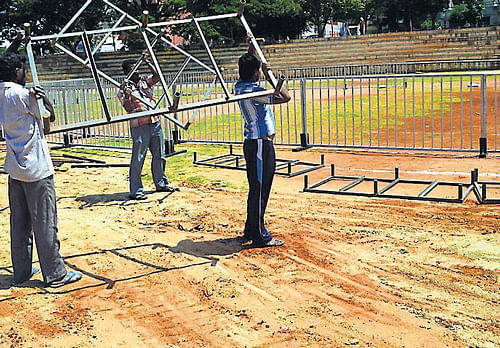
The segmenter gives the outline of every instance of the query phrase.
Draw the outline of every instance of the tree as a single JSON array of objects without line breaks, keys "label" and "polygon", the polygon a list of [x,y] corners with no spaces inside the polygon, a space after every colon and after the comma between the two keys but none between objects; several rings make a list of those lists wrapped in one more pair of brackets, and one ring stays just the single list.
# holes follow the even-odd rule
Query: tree
[{"label": "tree", "polygon": [[[5,16],[4,23],[7,25],[14,25],[21,26],[26,22],[31,24],[32,32],[36,35],[50,34],[59,32],[65,25],[81,7],[86,2],[82,0],[70,1],[46,0],[6,0],[1,4],[9,6],[8,11]],[[94,27],[96,23],[101,23],[105,17],[104,6],[103,2],[96,2],[85,11],[85,16],[80,16],[75,22],[69,30],[72,31],[87,29]],[[74,51],[79,38],[68,38],[59,40],[64,43]],[[45,47],[49,46],[49,42],[42,43]]]},{"label": "tree", "polygon": [[[254,34],[259,37],[275,38],[275,39],[288,36],[292,37],[303,31],[306,25],[306,18],[299,2],[294,0],[253,0],[247,2],[245,10],[245,17],[249,23]],[[244,42],[245,37],[244,29],[237,19],[203,23],[202,27],[208,39],[212,39],[216,41]],[[186,0],[186,10],[191,13],[197,16],[201,16],[230,13],[238,11],[240,0],[210,0],[206,1],[196,0]]]},{"label": "tree", "polygon": [[363,10],[364,4],[361,0],[303,0],[302,5],[306,13],[308,18],[315,26],[317,28],[318,36],[323,38],[326,24],[331,20],[347,20],[353,17],[357,13]]},{"label": "tree", "polygon": [[391,31],[407,30],[411,31],[415,28],[421,27],[422,23],[429,19],[432,21],[431,27],[434,27],[434,22],[439,12],[447,6],[447,0],[431,0],[427,1],[417,0],[404,0],[400,1],[390,0],[373,0],[369,3],[376,24],[380,32],[384,26]]},{"label": "tree", "polygon": [[467,25],[478,26],[480,22],[483,18],[483,10],[485,9],[482,0],[466,0],[461,3],[455,6],[451,11],[449,19],[450,27],[454,28],[463,27]]}]

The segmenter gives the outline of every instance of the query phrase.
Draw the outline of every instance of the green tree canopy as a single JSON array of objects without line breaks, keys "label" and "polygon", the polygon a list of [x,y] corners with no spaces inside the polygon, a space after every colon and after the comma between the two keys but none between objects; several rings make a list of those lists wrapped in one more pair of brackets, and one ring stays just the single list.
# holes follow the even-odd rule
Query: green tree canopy
[{"label": "green tree canopy", "polygon": [[449,17],[450,27],[454,28],[463,27],[467,25],[474,26],[478,26],[483,16],[484,5],[482,0],[466,0],[461,3],[455,6],[452,10]]},{"label": "green tree canopy", "polygon": [[307,16],[308,20],[312,22],[317,29],[318,35],[321,38],[324,34],[325,27],[328,21],[336,21],[341,20],[346,21],[352,18],[358,17],[358,14],[363,12],[365,5],[362,0],[302,0],[302,6]]}]

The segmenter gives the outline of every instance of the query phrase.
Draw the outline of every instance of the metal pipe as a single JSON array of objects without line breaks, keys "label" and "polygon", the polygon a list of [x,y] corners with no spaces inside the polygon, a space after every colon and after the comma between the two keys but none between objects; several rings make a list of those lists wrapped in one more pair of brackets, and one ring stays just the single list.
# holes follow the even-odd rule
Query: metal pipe
[{"label": "metal pipe", "polygon": [[226,96],[226,99],[229,99],[229,92],[221,72],[214,57],[208,44],[201,28],[196,18],[193,18],[193,21],[197,29],[201,39],[204,46],[215,71],[220,83],[221,83],[223,91]]},{"label": "metal pipe", "polygon": [[148,21],[149,11],[145,10],[141,13],[143,14],[142,23],[143,28],[146,28],[148,25]]},{"label": "metal pipe", "polygon": [[245,7],[246,2],[247,1],[243,0],[240,3],[239,12],[238,10],[237,16],[240,17],[243,15]]},{"label": "metal pipe", "polygon": [[[203,102],[180,105],[177,111],[179,112],[191,110],[203,107],[208,107],[223,104],[230,102],[235,102],[248,99],[270,95],[274,93],[273,91],[260,91],[258,92],[246,93],[235,96],[232,96],[228,101],[224,98],[215,99]],[[174,118],[168,115],[171,111],[167,108],[162,108],[160,109],[150,110],[129,114],[122,115],[113,117],[109,123],[123,122],[124,121],[146,116],[152,116],[161,115],[165,117],[175,124],[184,129],[188,129],[184,125]],[[108,123],[108,122],[101,120],[90,120],[92,121],[82,122],[77,124],[60,126],[51,130],[51,133],[56,133],[103,125]]]},{"label": "metal pipe", "polygon": [[78,18],[92,2],[94,0],[88,0],[75,14],[66,24],[59,33],[60,34],[64,34],[66,31]]},{"label": "metal pipe", "polygon": [[[26,52],[28,58],[29,64],[34,86],[41,86],[39,81],[34,58],[31,41],[30,36],[31,38],[31,29],[29,23],[24,23],[25,36],[28,40],[25,46]],[[50,121],[53,122],[55,121],[55,115],[51,116],[51,118],[49,114],[45,107],[44,103],[42,99],[37,98],[37,102],[40,114],[40,117],[45,118],[50,117]]]},{"label": "metal pipe", "polygon": [[142,30],[141,29],[141,33],[145,42],[150,55],[150,57],[158,75],[160,79],[160,82],[162,86],[168,102],[171,107],[172,104],[172,97],[168,89],[168,85],[167,84],[164,76],[153,49],[149,40],[146,33]]},{"label": "metal pipe", "polygon": [[[186,56],[191,56],[193,60],[201,66],[206,69],[212,73],[215,73],[215,71],[201,61],[171,42],[166,39],[162,36],[161,40],[166,43],[172,48],[176,50],[180,53]],[[172,25],[186,23],[191,23],[192,19],[177,21],[163,22],[151,24],[145,29],[150,33],[156,33],[151,28],[151,27]],[[107,0],[102,1],[117,11],[123,14],[126,14],[128,19],[133,22],[139,25],[142,23],[138,20]],[[225,16],[217,16],[203,17],[199,18],[200,21],[207,20],[223,18],[231,18],[230,14]],[[236,17],[235,13],[232,17]]]},{"label": "metal pipe", "polygon": [[[95,55],[107,39],[112,33],[113,32],[109,32],[104,35],[104,36],[92,51],[92,54]],[[113,26],[112,28],[117,28],[126,17],[126,15],[122,15],[118,20]]]},{"label": "metal pipe", "polygon": [[170,108],[171,112],[173,112],[177,111],[179,104],[179,102],[181,94],[180,92],[175,92],[173,99],[173,102],[171,107]]},{"label": "metal pipe", "polygon": [[106,100],[97,71],[97,67],[93,58],[91,49],[90,42],[85,32],[82,36],[83,45],[89,60],[92,75],[94,79],[98,92],[101,101],[101,105],[104,112],[106,118],[108,122],[111,121],[111,117],[108,108]]},{"label": "metal pipe", "polygon": [[280,74],[278,82],[276,85],[275,90],[275,94],[277,95],[281,93],[281,91],[285,78],[285,76]]},{"label": "metal pipe", "polygon": [[[268,63],[253,34],[250,27],[247,22],[243,14],[242,16],[241,14],[240,19],[249,37],[252,44],[255,49],[258,56],[263,64],[268,64]],[[271,79],[271,82],[270,82],[273,87],[276,87],[277,82],[276,78],[271,70],[269,70],[269,75]]]}]

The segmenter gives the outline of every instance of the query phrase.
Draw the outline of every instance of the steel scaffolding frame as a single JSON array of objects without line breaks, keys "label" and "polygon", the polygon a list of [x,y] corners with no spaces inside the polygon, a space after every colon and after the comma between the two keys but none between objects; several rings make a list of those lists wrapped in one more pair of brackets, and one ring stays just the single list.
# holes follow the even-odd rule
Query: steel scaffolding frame
[{"label": "steel scaffolding frame", "polygon": [[[246,164],[243,154],[237,154],[233,152],[233,146],[230,145],[230,153],[203,159],[198,159],[197,151],[193,153],[193,164],[217,168],[240,170],[246,170]],[[276,158],[276,170],[274,174],[289,177],[293,177],[307,173],[324,167],[324,155],[321,153],[320,163],[316,163],[292,159],[286,159]],[[306,167],[304,169],[293,171],[293,167]]]},{"label": "steel scaffolding frame", "polygon": [[[235,13],[152,23],[148,23],[148,12],[144,10],[142,22],[138,20],[108,0],[88,0],[68,22],[59,33],[32,37],[28,29],[26,32],[27,42],[26,46],[31,70],[35,85],[39,85],[34,56],[31,46],[33,42],[50,40],[53,46],[90,69],[100,97],[101,106],[107,119],[89,120],[71,124],[65,124],[53,127],[50,133],[57,133],[120,122],[146,116],[152,116],[161,115],[178,127],[187,130],[194,120],[192,116],[185,125],[173,115],[177,112],[186,111],[244,100],[278,93],[283,82],[283,76],[278,80],[271,70],[270,73],[272,89],[240,95],[232,95],[228,89],[220,68],[216,61],[200,26],[201,22],[233,18],[239,18],[257,54],[263,63],[267,62],[243,14],[245,1],[241,1],[239,11]],[[150,110],[117,116],[110,116],[107,103],[100,81],[101,77],[119,89],[123,89],[123,84],[117,81],[100,70],[96,67],[94,56],[98,49],[104,43],[104,37],[93,50],[89,43],[89,37],[98,34],[105,34],[105,37],[115,32],[123,32],[129,30],[139,30],[147,47],[147,51],[159,75],[163,94],[159,101],[155,105],[137,94],[133,95],[148,106]],[[208,99],[208,92],[201,101],[179,105],[180,91],[172,96],[169,90],[191,61],[196,63],[210,73],[215,74],[214,83],[218,81],[224,92],[223,98]],[[165,28],[176,25],[191,23],[195,26],[199,34],[203,45],[210,59],[212,66],[207,65],[197,58],[173,43],[164,37]],[[95,1],[101,1],[122,15],[111,28],[73,32],[67,32],[70,27],[84,12]],[[173,81],[168,85],[165,79],[153,49],[155,43],[160,40],[186,57],[185,61],[180,68]],[[57,42],[60,38],[81,37],[84,44],[86,59],[82,59]],[[166,97],[168,107],[164,108],[159,107],[160,103]],[[126,19],[135,24],[124,26],[120,25]],[[151,43],[147,34],[155,35],[155,39]],[[133,68],[137,69],[142,61],[143,55]],[[167,137],[170,137],[169,125],[167,121]],[[161,28],[160,34],[151,28]],[[40,105],[41,113],[45,112],[43,105]]]},{"label": "steel scaffolding frame", "polygon": [[[379,198],[388,198],[451,203],[463,203],[472,191],[480,204],[500,204],[500,199],[492,198],[487,198],[487,186],[500,186],[500,182],[478,181],[478,168],[471,171],[471,178],[470,183],[445,181],[401,179],[399,172],[399,168],[396,167],[394,171],[394,178],[375,178],[363,176],[348,176],[335,174],[335,165],[331,164],[330,176],[310,185],[308,176],[304,175],[304,183],[303,192],[355,196]],[[428,185],[418,195],[388,194],[387,192],[399,184]],[[432,197],[428,195],[439,186],[449,186],[457,188],[457,198],[441,197]],[[355,192],[350,190],[364,182],[373,182],[373,192]],[[335,180],[340,181],[349,181],[349,184],[343,186],[339,189],[319,188]],[[385,187],[379,188],[379,183],[386,183]]]}]

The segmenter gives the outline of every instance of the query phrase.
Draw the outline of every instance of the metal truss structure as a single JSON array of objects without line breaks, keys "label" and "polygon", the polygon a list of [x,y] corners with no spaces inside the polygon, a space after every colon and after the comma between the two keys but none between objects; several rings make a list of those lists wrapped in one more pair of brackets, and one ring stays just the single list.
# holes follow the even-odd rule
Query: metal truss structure
[{"label": "metal truss structure", "polygon": [[[142,22],[129,14],[108,0],[88,0],[63,28],[58,34],[35,36],[31,37],[29,24],[25,24],[25,31],[27,40],[26,49],[34,84],[39,86],[39,82],[32,46],[32,42],[49,40],[54,48],[56,48],[90,69],[99,95],[102,111],[106,118],[91,120],[69,124],[56,125],[51,129],[51,133],[66,132],[74,130],[120,122],[146,116],[162,115],[177,127],[187,130],[194,119],[190,119],[186,124],[182,124],[175,116],[175,112],[185,111],[238,101],[246,99],[278,93],[281,89],[284,77],[276,78],[270,70],[272,89],[240,95],[231,94],[222,75],[222,69],[218,66],[199,23],[210,21],[239,18],[257,54],[263,63],[267,62],[243,14],[246,1],[241,2],[239,11],[235,13],[152,23],[148,23],[148,12],[144,10]],[[102,78],[119,89],[123,89],[124,85],[98,69],[94,57],[96,53],[110,35],[116,32],[132,31],[137,29],[141,34],[147,49],[151,62],[159,74],[162,96],[158,102],[154,103],[143,98],[138,94],[134,95],[150,109],[145,111],[115,116],[111,115],[101,84]],[[201,101],[184,104],[179,104],[181,92],[175,92],[175,85],[176,81],[190,62],[196,63],[208,72],[214,75],[212,87],[218,83],[223,91],[223,98],[207,99],[210,90]],[[119,13],[120,17],[110,28],[75,32],[67,31],[92,3],[102,1],[111,9]],[[168,40],[164,35],[169,27],[183,24],[195,26],[203,46],[210,60],[211,67]],[[153,48],[160,41],[185,56],[185,60],[175,76],[171,81],[166,81]],[[80,37],[86,53],[86,59],[82,59],[57,41],[68,37]],[[145,55],[144,53],[136,62],[131,73],[125,78],[125,83],[141,64]],[[91,39],[93,35],[105,35],[95,47],[91,47]],[[39,106],[42,114],[46,113],[42,102]],[[160,103],[166,100],[168,107],[160,107]],[[121,24],[127,19],[132,25],[125,26]]]},{"label": "metal truss structure", "polygon": [[[274,174],[289,177],[293,177],[307,173],[324,167],[324,156],[322,153],[320,163],[315,163],[298,160],[276,158],[276,170]],[[241,170],[246,170],[246,165],[244,155],[240,154],[235,154],[233,151],[232,145],[230,145],[230,152],[231,153],[203,159],[199,160],[196,151],[194,154],[193,164],[218,168]],[[303,169],[297,170],[292,169],[298,167],[304,167]]]},{"label": "metal truss structure", "polygon": [[[399,168],[395,168],[395,172],[394,178],[374,178],[363,176],[359,177],[353,176],[335,175],[335,165],[331,163],[331,171],[330,176],[316,183],[309,185],[308,175],[304,176],[304,185],[303,192],[356,196],[380,198],[386,198],[455,203],[463,203],[469,194],[473,191],[479,203],[484,204],[496,204],[500,203],[500,199],[487,199],[487,186],[500,186],[500,182],[494,182],[478,181],[478,168],[471,171],[471,181],[468,183],[444,181],[416,180],[404,179],[400,178],[399,172]],[[399,184],[408,184],[418,186],[427,185],[418,195],[391,194],[387,192]],[[457,194],[456,198],[432,196],[429,196],[431,192],[441,186],[455,187]],[[373,183],[373,190],[370,192],[351,191],[360,184],[367,182]],[[333,189],[321,188],[322,186],[335,181],[339,182],[348,181],[347,185],[342,186],[338,189]],[[381,187],[380,183],[385,184]]]}]

